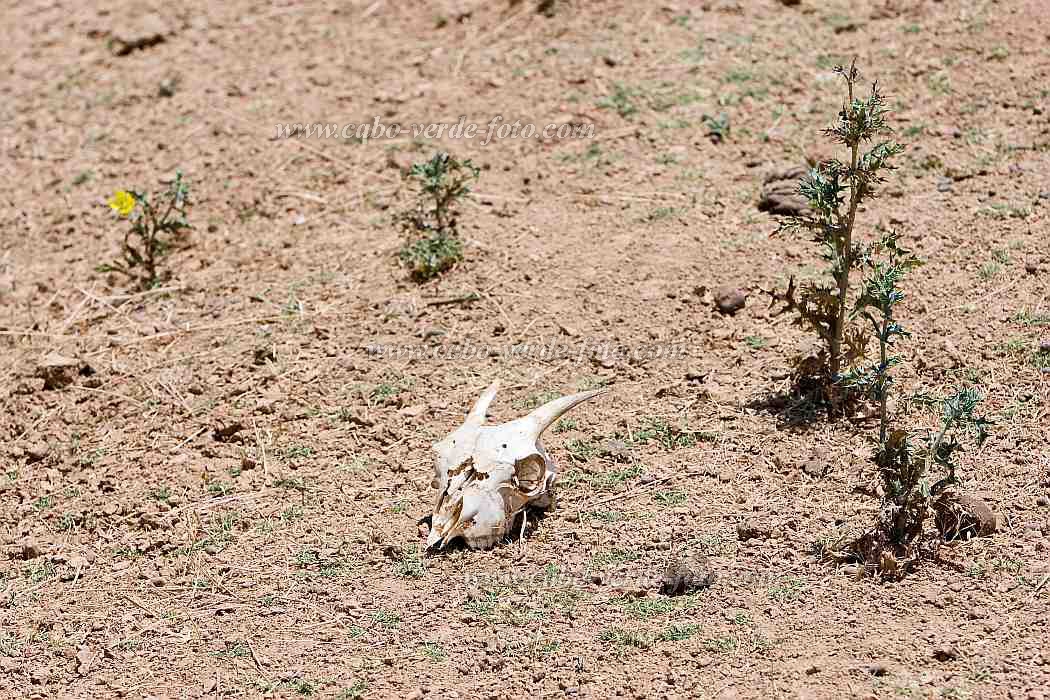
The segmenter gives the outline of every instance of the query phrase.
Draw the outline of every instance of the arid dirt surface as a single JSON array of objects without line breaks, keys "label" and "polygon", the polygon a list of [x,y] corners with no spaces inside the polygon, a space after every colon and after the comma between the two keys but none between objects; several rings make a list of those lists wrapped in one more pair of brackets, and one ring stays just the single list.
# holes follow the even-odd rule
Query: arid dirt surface
[{"label": "arid dirt surface", "polygon": [[[7,2],[0,25],[0,565],[0,697],[675,698],[880,697],[1036,699],[1050,696],[1050,351],[1039,349],[1050,337],[1050,29],[1044,0],[593,2],[457,2],[187,3]],[[821,133],[841,106],[842,82],[830,69],[852,58],[887,94],[904,152],[879,197],[858,214],[862,240],[893,226],[928,264],[905,280],[902,392],[979,385],[995,427],[985,446],[962,457],[961,486],[998,512],[996,534],[934,548],[902,581],[883,582],[813,553],[874,523],[872,419],[829,420],[789,394],[791,362],[815,340],[770,310],[762,292],[820,272],[815,246],[798,236],[772,236],[777,219],[757,208],[766,175],[839,153]],[[552,397],[602,385],[609,390],[549,430],[544,440],[561,468],[557,507],[493,550],[423,553],[432,477],[431,443],[451,430],[494,378],[503,385],[489,415],[505,421]],[[461,218],[466,260],[436,281],[411,283],[396,257],[403,238],[393,217],[411,201],[402,170],[443,147],[483,168]],[[168,278],[148,292],[97,266],[116,257],[126,225],[105,204],[115,189],[160,190],[179,168],[190,183],[192,233],[162,262]],[[470,122],[594,123],[594,139],[392,140],[276,138],[277,123],[454,122],[463,114]],[[708,584],[674,598],[658,592],[666,564],[692,561]],[[468,360],[369,353],[369,345],[443,349],[465,341],[487,350]],[[726,284],[748,293],[745,309],[722,316],[712,298]],[[566,345],[569,356],[509,352],[524,343]],[[635,350],[635,355],[594,355],[604,344]],[[724,116],[730,128],[721,140],[707,133]]]}]

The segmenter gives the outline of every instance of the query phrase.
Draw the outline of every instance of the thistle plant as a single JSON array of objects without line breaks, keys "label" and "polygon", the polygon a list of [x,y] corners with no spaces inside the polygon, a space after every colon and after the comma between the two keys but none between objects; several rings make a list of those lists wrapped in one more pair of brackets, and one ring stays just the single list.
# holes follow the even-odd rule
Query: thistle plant
[{"label": "thistle plant", "polygon": [[149,289],[157,285],[161,277],[159,266],[161,258],[167,254],[182,231],[191,227],[187,220],[187,208],[189,204],[189,191],[181,172],[177,171],[174,179],[166,190],[152,198],[148,194],[132,190],[118,190],[108,201],[109,207],[116,212],[119,218],[128,220],[130,226],[123,238],[121,249],[122,259],[100,265],[97,269],[101,272],[118,272],[138,282],[141,287]]},{"label": "thistle plant", "polygon": [[906,273],[922,264],[916,256],[899,245],[899,235],[892,231],[862,252],[858,259],[868,272],[850,318],[851,322],[859,316],[869,323],[879,344],[879,360],[866,366],[855,366],[839,377],[839,385],[854,390],[879,403],[879,446],[887,445],[889,425],[888,403],[893,380],[890,370],[902,361],[899,355],[891,354],[896,340],[909,337],[911,333],[903,328],[895,317],[895,309],[906,297],[898,286]]},{"label": "thistle plant", "polygon": [[777,231],[806,231],[820,246],[822,258],[827,262],[829,282],[806,282],[797,288],[792,277],[785,293],[773,293],[773,302],[782,302],[785,306],[775,313],[795,311],[797,325],[817,333],[823,345],[818,358],[818,367],[805,370],[805,374],[815,375],[827,394],[843,373],[864,356],[869,337],[865,329],[853,326],[848,315],[851,273],[864,266],[864,247],[857,242],[855,229],[858,210],[863,202],[874,198],[893,157],[904,151],[902,145],[891,140],[880,140],[867,151],[862,151],[862,145],[892,133],[884,118],[889,110],[875,82],[868,97],[855,96],[859,75],[854,61],[849,68],[839,66],[835,70],[846,82],[846,98],[835,124],[823,132],[848,150],[848,162],[832,159],[820,163],[800,182],[799,191],[808,203],[809,212],[783,221]]},{"label": "thistle plant", "polygon": [[444,152],[438,152],[428,161],[414,164],[408,175],[417,185],[416,200],[410,209],[399,215],[398,220],[408,239],[399,254],[400,259],[407,265],[414,280],[422,282],[432,278],[450,268],[462,258],[462,244],[458,235],[459,203],[469,194],[472,183],[478,180],[480,170],[468,159],[462,161]]},{"label": "thistle plant", "polygon": [[[896,319],[895,310],[906,298],[899,285],[907,272],[922,264],[911,252],[900,246],[898,234],[888,233],[881,241],[866,248],[860,256],[868,272],[861,292],[855,302],[851,318],[861,317],[870,324],[879,342],[879,359],[869,364],[853,368],[840,379],[841,384],[878,402],[880,409],[879,435],[874,456],[882,481],[882,503],[875,528],[854,544],[853,553],[870,562],[874,560],[878,571],[884,575],[899,575],[901,561],[911,559],[935,500],[950,486],[957,483],[955,454],[963,450],[969,437],[978,447],[986,440],[989,421],[976,414],[981,394],[974,387],[962,387],[943,397],[919,394],[907,398],[902,404],[920,410],[932,426],[914,430],[896,425],[890,401],[895,384],[891,371],[902,363],[901,356],[892,353],[897,340],[911,337]],[[935,477],[939,479],[931,486],[928,481]]]}]

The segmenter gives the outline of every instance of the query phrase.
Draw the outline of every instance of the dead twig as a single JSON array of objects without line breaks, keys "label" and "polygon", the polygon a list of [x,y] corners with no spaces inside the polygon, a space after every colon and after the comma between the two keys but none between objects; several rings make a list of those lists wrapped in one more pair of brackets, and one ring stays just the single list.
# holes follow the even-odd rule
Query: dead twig
[{"label": "dead twig", "polygon": [[463,303],[469,303],[480,300],[481,296],[476,292],[471,292],[466,294],[459,296],[446,299],[434,300],[426,303],[427,306],[441,306],[458,304]]}]

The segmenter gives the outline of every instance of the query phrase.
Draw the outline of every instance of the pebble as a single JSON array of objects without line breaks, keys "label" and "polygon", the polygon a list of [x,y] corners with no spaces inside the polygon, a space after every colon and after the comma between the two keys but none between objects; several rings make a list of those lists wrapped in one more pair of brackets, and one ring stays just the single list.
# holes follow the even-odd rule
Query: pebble
[{"label": "pebble", "polygon": [[934,649],[933,654],[934,658],[940,661],[948,661],[957,659],[959,655],[958,649],[951,645],[943,645]]},{"label": "pebble", "polygon": [[828,464],[821,460],[815,459],[811,459],[802,464],[802,471],[807,475],[814,478],[821,478],[828,470]]},{"label": "pebble", "polygon": [[745,307],[747,294],[743,289],[733,286],[724,286],[716,289],[714,298],[716,307],[721,314],[732,315]]},{"label": "pebble", "polygon": [[46,458],[50,451],[50,447],[46,442],[38,441],[26,445],[24,451],[28,462],[31,463],[41,461]]},{"label": "pebble", "polygon": [[751,539],[768,539],[770,536],[770,528],[762,526],[755,522],[745,521],[737,525],[736,529],[739,541],[747,541]]},{"label": "pebble", "polygon": [[34,559],[41,556],[43,553],[43,547],[36,539],[26,539],[21,546],[21,555],[24,560]]}]

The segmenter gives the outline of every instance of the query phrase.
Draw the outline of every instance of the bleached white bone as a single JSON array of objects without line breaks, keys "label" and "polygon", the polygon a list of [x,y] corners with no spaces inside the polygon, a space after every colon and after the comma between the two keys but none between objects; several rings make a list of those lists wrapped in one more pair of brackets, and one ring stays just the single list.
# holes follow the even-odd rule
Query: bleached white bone
[{"label": "bleached white bone", "polygon": [[557,477],[557,466],[540,441],[541,434],[560,417],[579,404],[601,394],[601,390],[582,392],[550,401],[525,416],[506,423],[491,426],[485,425],[486,412],[500,386],[497,379],[478,399],[461,426],[433,446],[435,454],[435,473],[432,485],[437,491],[427,546],[441,548],[461,536],[472,550],[490,548],[507,534],[517,517],[527,506],[548,507],[553,503],[552,489]]}]

